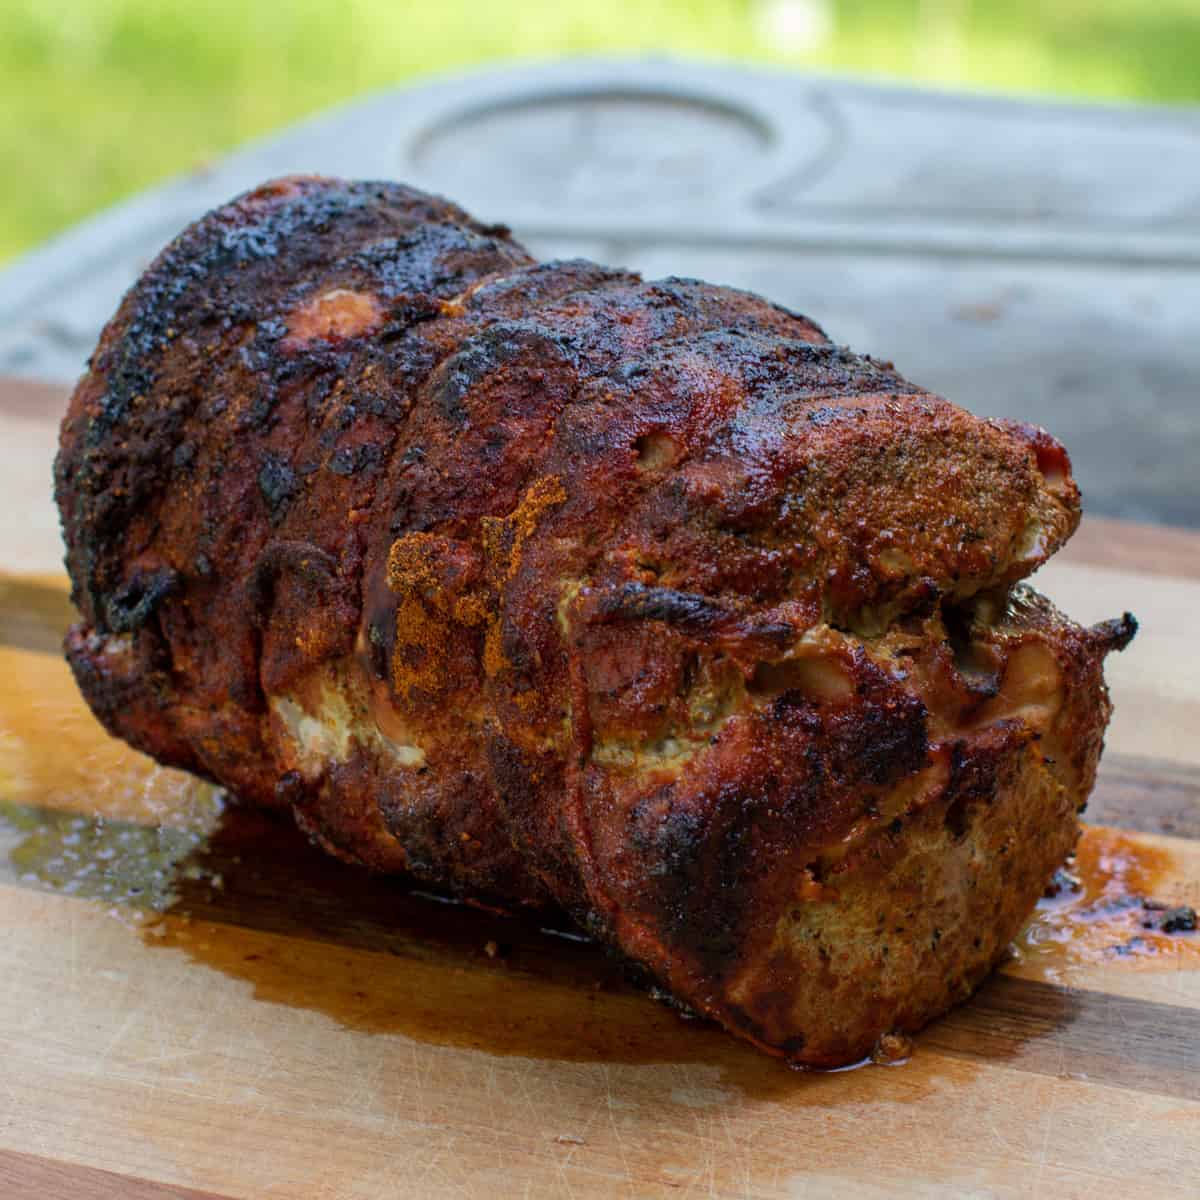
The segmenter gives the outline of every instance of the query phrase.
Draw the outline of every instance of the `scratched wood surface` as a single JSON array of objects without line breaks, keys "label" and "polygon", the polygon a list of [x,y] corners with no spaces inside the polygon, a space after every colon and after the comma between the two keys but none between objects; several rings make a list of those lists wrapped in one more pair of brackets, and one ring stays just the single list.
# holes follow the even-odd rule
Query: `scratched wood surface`
[{"label": "scratched wood surface", "polygon": [[62,393],[0,382],[0,1079],[0,1197],[217,1197],[798,1196],[1194,1197],[1200,1193],[1200,934],[1143,928],[1200,901],[1200,535],[1092,521],[1039,583],[1081,621],[1134,610],[1143,633],[1109,671],[1117,712],[1078,865],[1083,891],[1047,902],[1007,965],[969,1002],[926,1030],[907,1064],[820,1075],[796,1074],[703,1024],[683,1021],[639,992],[601,952],[582,942],[421,897],[323,858],[282,823],[236,809],[207,787],[149,763],[104,737],[79,701],[56,647],[69,613],[47,480]]}]

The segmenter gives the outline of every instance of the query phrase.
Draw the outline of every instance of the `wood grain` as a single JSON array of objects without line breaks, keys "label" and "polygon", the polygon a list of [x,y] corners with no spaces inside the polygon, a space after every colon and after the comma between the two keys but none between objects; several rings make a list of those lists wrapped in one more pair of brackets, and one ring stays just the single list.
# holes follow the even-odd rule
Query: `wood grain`
[{"label": "wood grain", "polygon": [[112,1200],[119,1197],[123,1200],[228,1200],[212,1192],[201,1191],[135,1178],[86,1166],[0,1149],[0,1194],[8,1200]]},{"label": "wood grain", "polygon": [[1159,576],[1200,580],[1200,537],[1190,530],[1090,516],[1085,518],[1077,532],[1055,561],[1066,563],[1107,567],[1143,576]]},{"label": "wood grain", "polygon": [[1036,585],[1079,623],[1092,624],[1132,609],[1140,624],[1138,636],[1126,652],[1109,656],[1104,670],[1116,704],[1105,742],[1116,753],[1200,767],[1200,637],[1195,616],[1200,598],[1200,581],[1186,578],[1149,575],[1102,566],[1060,560],[1056,557],[1034,576]]},{"label": "wood grain", "polygon": [[[344,1197],[922,1197],[1193,1198],[1200,1175],[1200,934],[1178,936],[1175,955],[1084,954],[1076,946],[1029,942],[975,997],[924,1032],[908,1064],[823,1075],[794,1074],[703,1023],[682,1021],[594,946],[498,916],[440,903],[316,853],[286,821],[217,804],[211,790],[109,741],[82,705],[57,649],[69,612],[47,482],[62,392],[0,385],[0,433],[3,443],[0,609],[0,801],[0,874],[0,1196],[338,1200]],[[1120,829],[1156,903],[1200,905],[1200,535],[1088,519],[1073,544],[1036,581],[1077,618],[1092,622],[1131,608],[1143,622],[1137,642],[1109,666],[1116,716],[1087,819]]]},{"label": "wood grain", "polygon": [[1068,988],[1000,974],[993,976],[971,1001],[932,1026],[922,1038],[922,1046],[975,1061],[1004,1062],[1014,1068],[1056,1078],[1089,1079],[1102,1084],[1195,1101],[1200,1100],[1200,1010],[1103,992]]},{"label": "wood grain", "polygon": [[[716,1031],[656,1023],[661,1009],[619,996],[567,1004],[553,984],[516,983],[488,995],[491,1027],[501,1035],[526,1015],[566,1024],[582,1047],[531,1054],[429,1040],[387,1027],[364,1031],[352,1014],[373,1018],[390,1005],[409,1011],[422,1002],[452,1024],[474,1001],[477,977],[401,961],[381,978],[380,954],[322,952],[300,940],[191,923],[188,943],[155,944],[85,901],[6,888],[0,895],[14,931],[0,946],[0,967],[14,983],[4,1002],[6,1078],[14,1100],[3,1137],[136,1175],[242,1196],[449,1195],[527,1194],[785,1196],[823,1179],[854,1194],[958,1193],[972,1181],[994,1195],[1025,1195],[1038,1171],[1053,1170],[1076,1180],[1062,1195],[1081,1195],[1100,1181],[1136,1195],[1186,1196],[1200,1166],[1197,1102],[1134,1087],[1154,1064],[1115,1064],[1116,1083],[1082,1077],[1102,1059],[1092,1042],[1073,1076],[1077,1044],[1055,1045],[1073,1013],[1052,1011],[1064,1026],[1043,1025],[1024,1062],[1005,1053],[965,1057],[960,1039],[946,1052],[924,1039],[909,1065],[821,1076],[790,1073]],[[210,952],[231,956],[277,957],[277,979],[291,979],[290,996],[212,966]],[[334,996],[349,1021],[310,1005],[313,995]],[[1108,1058],[1119,1059],[1120,1029],[1114,1026]],[[884,1162],[890,1191],[876,1189]]]},{"label": "wood grain", "polygon": [[1094,823],[1146,832],[1170,834],[1195,839],[1200,837],[1200,767],[1168,763],[1160,760],[1109,752],[1103,759],[1097,781],[1086,811],[1086,818]]}]

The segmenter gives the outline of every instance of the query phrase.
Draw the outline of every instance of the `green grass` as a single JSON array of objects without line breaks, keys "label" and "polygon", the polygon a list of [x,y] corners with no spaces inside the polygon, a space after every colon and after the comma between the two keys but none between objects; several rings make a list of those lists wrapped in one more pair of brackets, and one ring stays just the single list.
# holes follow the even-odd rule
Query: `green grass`
[{"label": "green grass", "polygon": [[357,94],[428,74],[512,57],[541,58],[565,54],[650,50],[896,77],[943,85],[1158,102],[1200,103],[1200,4],[1195,0],[826,0],[834,18],[829,36],[803,52],[789,51],[763,32],[760,0],[420,0],[273,0],[91,0],[0,0],[0,261],[98,209],[178,171],[189,169],[243,141]]}]

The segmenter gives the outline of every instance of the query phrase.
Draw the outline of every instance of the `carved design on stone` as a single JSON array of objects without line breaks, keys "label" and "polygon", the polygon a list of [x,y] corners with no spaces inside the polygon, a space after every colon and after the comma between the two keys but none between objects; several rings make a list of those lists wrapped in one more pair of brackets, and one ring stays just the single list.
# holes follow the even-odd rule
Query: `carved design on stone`
[{"label": "carved design on stone", "polygon": [[1158,123],[1152,110],[1132,129],[1125,127],[1124,110],[1089,112],[1079,107],[1041,109],[1010,101],[911,95],[885,103],[882,97],[845,92],[839,98],[838,119],[848,146],[836,166],[816,176],[801,170],[765,190],[758,200],[761,213],[826,218],[885,219],[927,224],[960,222],[1102,230],[1200,229],[1200,197],[1195,170],[1172,170],[1170,165],[1200,161],[1200,129],[1190,128],[1173,113]]},{"label": "carved design on stone", "polygon": [[[534,93],[451,115],[417,138],[409,151],[410,164],[440,189],[467,202],[486,189],[489,209],[508,205],[527,210],[614,211],[640,206],[701,205],[706,199],[736,192],[769,167],[782,141],[774,119],[720,95],[648,89],[603,89]],[[809,161],[826,153],[829,136],[821,115],[801,107],[788,113],[788,148],[800,144]]]},{"label": "carved design on stone", "polygon": [[817,152],[789,163],[787,173],[761,189],[752,199],[752,204],[761,214],[769,216],[772,208],[787,208],[795,203],[825,175],[833,169],[836,162],[845,155],[851,141],[849,125],[835,98],[824,91],[812,91],[809,96],[809,109],[821,119],[825,127],[825,137]]}]

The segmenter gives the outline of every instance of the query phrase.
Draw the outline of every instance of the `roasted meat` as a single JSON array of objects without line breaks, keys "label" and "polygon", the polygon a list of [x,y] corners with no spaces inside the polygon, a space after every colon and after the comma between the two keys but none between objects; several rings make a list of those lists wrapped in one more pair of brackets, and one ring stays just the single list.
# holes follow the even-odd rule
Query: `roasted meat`
[{"label": "roasted meat", "polygon": [[978,418],[831,342],[813,322],[752,295],[683,278],[654,282],[579,260],[538,264],[501,227],[480,225],[450,203],[395,184],[293,177],[264,185],[193,224],[149,267],[107,327],[64,421],[56,482],[79,621],[66,649],[83,694],[110,731],[161,761],[202,774],[254,803],[289,807],[312,838],[340,857],[510,909],[554,905],[640,966],[678,1000],[768,1051],[808,1065],[855,1061],[887,1030],[913,1030],[969,993],[1002,954],[1075,839],[1110,713],[1101,660],[1133,635],[1131,617],[1083,630],[1020,582],[1069,537],[1079,520],[1079,496],[1063,448],[1037,428]]}]

